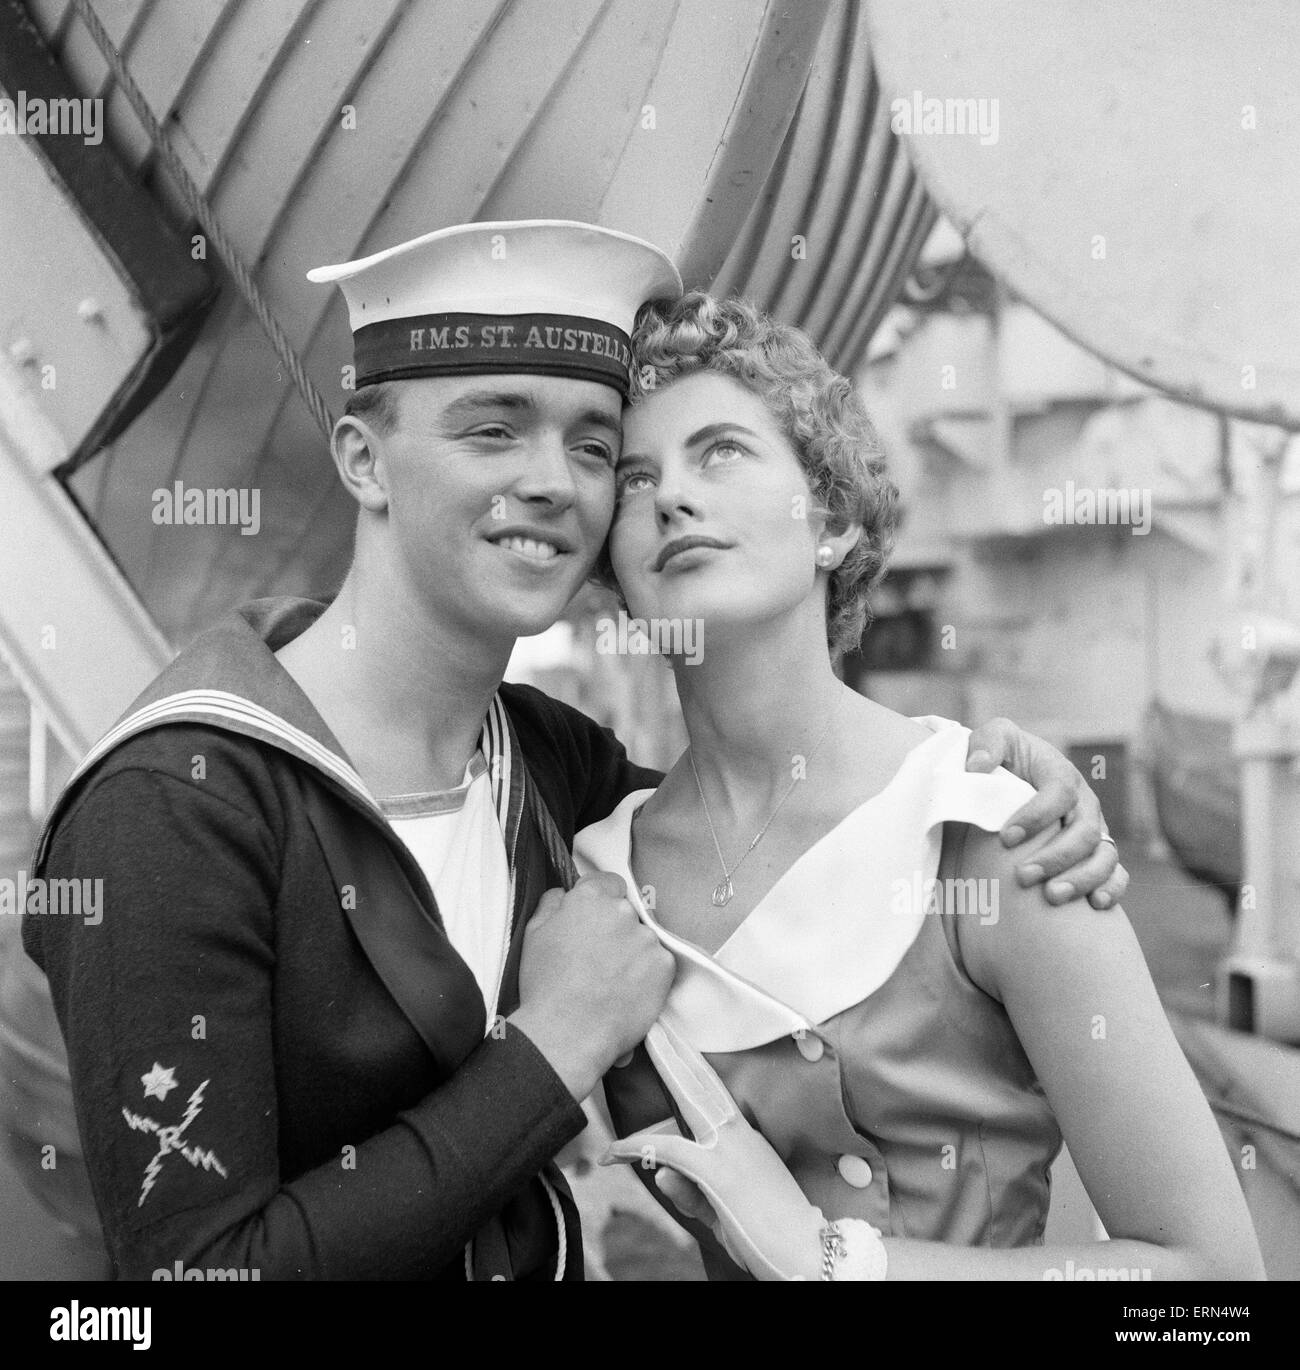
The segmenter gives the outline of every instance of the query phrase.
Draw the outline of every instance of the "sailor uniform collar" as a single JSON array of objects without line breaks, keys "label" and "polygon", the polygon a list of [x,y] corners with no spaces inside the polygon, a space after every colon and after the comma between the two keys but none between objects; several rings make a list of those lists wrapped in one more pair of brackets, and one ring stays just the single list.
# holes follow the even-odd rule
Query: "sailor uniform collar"
[{"label": "sailor uniform collar", "polygon": [[[373,795],[304,691],[275,657],[275,652],[308,628],[328,606],[317,600],[283,597],[248,602],[201,635],[162,672],[78,764],[48,814],[36,846],[36,861],[43,861],[53,829],[78,781],[126,739],[161,725],[188,722],[204,724],[249,737],[287,753],[314,770],[327,785],[382,823],[385,817],[382,803]],[[512,726],[499,695],[493,695],[480,736],[479,751],[488,770],[508,852],[513,852],[522,810],[522,773],[513,760],[519,753]]]},{"label": "sailor uniform collar", "polygon": [[964,770],[969,731],[948,720],[923,718],[934,734],[913,749],[884,789],[849,814],[795,862],[712,956],[656,923],[629,865],[631,820],[653,791],[629,794],[610,816],[578,833],[573,849],[582,870],[609,870],[625,878],[637,914],[677,958],[678,972],[662,1017],[701,1052],[745,1051],[788,1035],[801,1036],[873,994],[890,977],[920,933],[933,896],[945,821],[961,821],[994,831],[1033,793],[1030,787],[1005,771],[975,775]]},{"label": "sailor uniform collar", "polygon": [[[486,1031],[485,1006],[470,969],[452,946],[425,875],[310,700],[273,654],[307,627],[328,607],[319,601],[283,598],[247,603],[200,636],[166,668],[77,766],[52,806],[36,842],[33,870],[43,867],[54,831],[85,777],[120,744],[155,727],[193,722],[245,736],[295,758],[319,784],[301,789],[309,818],[320,834],[323,854],[340,889],[360,878],[387,891],[367,912],[345,903],[348,918],[368,959],[435,1059],[444,1067],[453,1067]],[[512,942],[531,911],[539,876],[530,866],[522,880],[519,862],[536,863],[540,853],[531,841],[520,853],[519,842],[525,807],[536,802],[511,721],[498,692],[489,703],[479,740],[505,845],[509,874],[509,925]],[[325,790],[370,821],[365,827],[342,820],[323,803]],[[394,862],[376,862],[368,833],[381,837]]]}]

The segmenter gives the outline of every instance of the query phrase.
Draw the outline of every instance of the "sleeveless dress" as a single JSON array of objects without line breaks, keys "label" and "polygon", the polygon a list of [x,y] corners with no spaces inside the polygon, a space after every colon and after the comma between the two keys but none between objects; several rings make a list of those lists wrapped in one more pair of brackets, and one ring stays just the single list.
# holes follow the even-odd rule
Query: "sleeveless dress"
[{"label": "sleeveless dress", "polygon": [[[946,822],[996,831],[1034,791],[1004,769],[984,776],[964,771],[969,731],[945,719],[922,718],[933,734],[907,755],[891,781],[800,857],[713,956],[657,925],[629,867],[630,822],[653,791],[631,793],[609,817],[579,832],[573,852],[580,871],[608,870],[624,876],[638,914],[677,958],[678,973],[662,1017],[707,1057],[748,1119],[776,1149],[809,1199],[831,1219],[861,1217],[888,1235],[972,1246],[1009,1247],[1041,1243],[1050,1197],[1050,1169],[1062,1135],[1003,1006],[972,981],[961,962],[955,920],[997,917],[996,882],[960,878],[964,827],[944,831]],[[641,1046],[628,1065],[605,1076],[605,1094],[620,1137],[668,1118],[672,1103]],[[700,1243],[710,1278],[745,1278],[701,1224],[686,1222]]]}]

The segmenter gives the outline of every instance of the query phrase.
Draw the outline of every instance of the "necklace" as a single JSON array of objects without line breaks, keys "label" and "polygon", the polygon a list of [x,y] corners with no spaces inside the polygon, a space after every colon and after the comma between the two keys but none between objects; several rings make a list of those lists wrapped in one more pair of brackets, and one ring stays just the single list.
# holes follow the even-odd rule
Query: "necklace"
[{"label": "necklace", "polygon": [[[689,748],[688,753],[697,788],[718,858],[723,870],[723,879],[715,886],[710,900],[715,907],[725,907],[734,896],[732,877],[742,863],[756,847],[790,796],[801,777],[795,777],[769,816],[735,864],[729,870],[723,855],[711,817],[693,754],[693,748]],[[837,700],[817,741],[806,761],[811,762],[828,733],[840,705]]]}]

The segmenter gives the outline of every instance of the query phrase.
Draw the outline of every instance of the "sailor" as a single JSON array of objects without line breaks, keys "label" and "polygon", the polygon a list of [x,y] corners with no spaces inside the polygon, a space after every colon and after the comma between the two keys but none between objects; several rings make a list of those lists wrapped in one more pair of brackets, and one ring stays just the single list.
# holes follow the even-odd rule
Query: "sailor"
[{"label": "sailor", "polygon": [[[248,603],[185,649],[85,758],[54,806],[37,845],[35,876],[103,880],[100,922],[26,917],[23,945],[47,974],[63,1035],[91,1187],[115,1273],[137,1279],[182,1266],[249,1270],[251,1278],[581,1279],[577,1209],[552,1158],[585,1124],[579,1103],[654,1021],[672,982],[672,958],[637,920],[618,878],[596,873],[564,893],[572,836],[660,777],[631,763],[609,730],[532,688],[501,683],[516,638],[549,628],[588,576],[610,523],[633,319],[641,303],[682,289],[671,259],[644,241],[585,224],[530,220],[449,227],[359,261],[310,273],[343,289],[354,335],[357,389],[331,440],[338,475],[358,506],[353,563],[330,602],[283,598]],[[1068,868],[1085,893],[1110,881],[1116,864],[1092,836],[1100,808],[1072,767],[1047,745],[998,722],[971,741],[1040,786],[1029,834],[1074,812],[1045,876]]]}]

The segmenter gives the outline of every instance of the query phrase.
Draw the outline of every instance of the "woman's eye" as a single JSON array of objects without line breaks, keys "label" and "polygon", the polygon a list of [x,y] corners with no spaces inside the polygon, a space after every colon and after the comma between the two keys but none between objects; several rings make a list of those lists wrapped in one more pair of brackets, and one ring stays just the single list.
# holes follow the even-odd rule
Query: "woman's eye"
[{"label": "woman's eye", "polygon": [[620,497],[641,492],[649,488],[651,478],[646,473],[634,472],[621,477],[618,487],[618,493]]},{"label": "woman's eye", "polygon": [[706,459],[719,458],[723,464],[727,464],[743,456],[745,450],[732,441],[720,441],[711,446],[705,453]]}]

